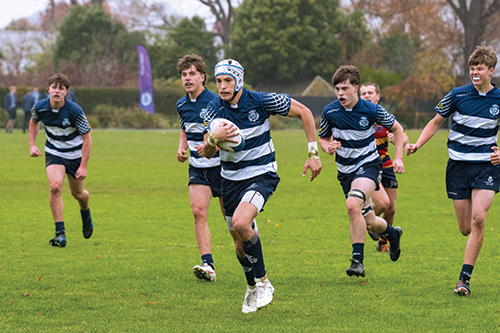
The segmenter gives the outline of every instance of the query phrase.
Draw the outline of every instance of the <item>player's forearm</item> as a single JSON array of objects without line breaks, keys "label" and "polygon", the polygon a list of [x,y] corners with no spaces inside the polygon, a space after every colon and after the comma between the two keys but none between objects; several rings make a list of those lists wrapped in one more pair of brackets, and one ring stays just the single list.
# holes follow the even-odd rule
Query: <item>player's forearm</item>
[{"label": "player's forearm", "polygon": [[34,121],[33,119],[30,119],[29,128],[29,146],[36,146],[36,140],[39,130],[39,123]]},{"label": "player's forearm", "polygon": [[185,130],[182,130],[180,135],[179,142],[179,149],[187,150],[189,146],[188,147],[187,136]]},{"label": "player's forearm", "polygon": [[328,154],[329,153],[329,149],[330,141],[329,139],[319,137],[318,141],[321,148],[324,152]]},{"label": "player's forearm", "polygon": [[391,129],[394,135],[395,145],[395,158],[398,159],[402,159],[403,157],[404,137],[404,131],[401,125],[396,121],[392,128]]},{"label": "player's forearm", "polygon": [[303,125],[304,130],[308,142],[316,142],[316,129],[315,124],[314,117],[310,109],[298,102],[293,99],[292,98],[291,103],[290,113],[289,111],[288,117],[296,118],[300,119]]},{"label": "player's forearm", "polygon": [[209,159],[213,157],[215,155],[216,151],[216,146],[211,145],[209,141],[209,136],[207,132],[204,137],[203,153],[204,157],[208,158]]},{"label": "player's forearm", "polygon": [[436,115],[425,127],[419,137],[415,145],[418,149],[422,147],[425,143],[431,139],[440,128],[443,123],[446,119],[438,115]]},{"label": "player's forearm", "polygon": [[82,148],[82,155],[80,167],[82,167],[87,168],[88,162],[89,161],[92,144],[92,139],[90,135],[90,133],[89,133],[84,136],[84,140]]}]

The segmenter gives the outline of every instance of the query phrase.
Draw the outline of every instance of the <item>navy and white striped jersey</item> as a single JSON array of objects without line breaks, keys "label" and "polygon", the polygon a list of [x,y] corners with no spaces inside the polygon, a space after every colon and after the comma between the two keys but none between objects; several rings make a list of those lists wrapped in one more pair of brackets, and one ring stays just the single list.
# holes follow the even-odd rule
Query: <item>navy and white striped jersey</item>
[{"label": "navy and white striped jersey", "polygon": [[461,87],[455,88],[444,97],[438,104],[435,109],[441,116],[447,118],[452,116],[452,124],[447,144],[450,159],[458,161],[475,162],[490,162],[490,154],[494,153],[491,147],[497,146],[500,112],[500,90],[496,86],[485,94],[480,94],[472,83]]},{"label": "navy and white striped jersey", "polygon": [[356,171],[360,166],[380,158],[374,137],[377,123],[388,129],[394,125],[395,117],[381,106],[361,99],[360,98],[352,110],[346,110],[337,99],[325,107],[322,115],[319,134],[319,137],[327,139],[332,137],[341,143],[341,147],[337,149],[335,159],[339,172],[348,174]]},{"label": "navy and white striped jersey", "polygon": [[221,150],[221,174],[223,178],[234,181],[239,181],[252,178],[267,173],[277,173],[277,165],[275,157],[275,151],[270,132],[270,123],[269,116],[275,115],[287,116],[291,105],[291,99],[289,95],[283,94],[258,92],[248,91],[242,87],[242,94],[235,109],[229,102],[224,101],[219,97],[208,104],[205,116],[205,131],[207,131],[208,124],[212,119],[219,118],[224,118],[229,120],[238,126],[245,139],[245,147],[241,152],[230,153]]},{"label": "navy and white striped jersey", "polygon": [[50,99],[44,99],[36,103],[32,109],[32,117],[35,122],[42,121],[45,127],[46,137],[45,152],[52,155],[71,160],[80,158],[82,157],[83,135],[92,132],[87,119],[81,107],[77,104],[71,101],[66,100],[65,104],[58,110],[51,109],[49,102]]},{"label": "navy and white striped jersey", "polygon": [[203,116],[206,111],[207,104],[212,100],[218,96],[218,95],[205,88],[204,90],[194,101],[190,99],[188,94],[178,100],[176,105],[180,120],[181,129],[185,130],[190,152],[189,164],[194,167],[199,168],[206,168],[215,167],[220,165],[220,159],[218,151],[212,159],[203,158],[199,156],[195,147],[204,143],[204,133]]}]

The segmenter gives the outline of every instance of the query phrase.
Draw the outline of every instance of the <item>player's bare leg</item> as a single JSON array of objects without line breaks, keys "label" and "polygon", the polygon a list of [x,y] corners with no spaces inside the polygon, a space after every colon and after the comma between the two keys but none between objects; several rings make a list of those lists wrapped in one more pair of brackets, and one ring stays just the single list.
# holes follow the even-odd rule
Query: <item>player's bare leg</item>
[{"label": "player's bare leg", "polygon": [[62,247],[66,246],[66,240],[64,222],[64,206],[62,198],[62,191],[64,179],[67,171],[63,165],[49,165],[46,169],[46,171],[50,189],[49,198],[49,204],[51,209],[56,230],[56,236],[48,242],[53,246],[57,246]]},{"label": "player's bare leg", "polygon": [[65,167],[62,165],[49,165],[46,169],[47,177],[49,182],[50,190],[49,199],[49,203],[53,216],[54,222],[64,221],[64,207],[62,197],[62,191],[64,179],[66,174]]},{"label": "player's bare leg", "polygon": [[72,175],[68,175],[68,181],[71,193],[78,202],[80,207],[80,211],[82,219],[82,228],[83,236],[87,239],[91,237],[93,233],[94,227],[89,206],[90,196],[88,192],[83,187],[83,179],[79,180],[75,179]]},{"label": "player's bare leg", "polygon": [[468,208],[471,208],[470,213],[471,219],[469,224],[471,229],[468,241],[466,246],[463,265],[457,285],[455,288],[455,294],[467,296],[470,294],[469,282],[473,269],[478,257],[483,244],[486,218],[489,209],[493,201],[495,193],[495,191],[474,189],[472,191],[471,200],[454,200],[454,205],[456,209],[457,219],[458,217],[458,212],[462,212]]},{"label": "player's bare leg", "polygon": [[195,230],[195,234],[202,261],[201,265],[195,265],[193,268],[193,272],[197,278],[209,281],[216,281],[216,275],[214,269],[214,265],[211,253],[211,236],[207,221],[208,211],[212,194],[211,188],[208,186],[197,184],[191,184],[189,187],[190,202],[192,211],[194,218]]}]

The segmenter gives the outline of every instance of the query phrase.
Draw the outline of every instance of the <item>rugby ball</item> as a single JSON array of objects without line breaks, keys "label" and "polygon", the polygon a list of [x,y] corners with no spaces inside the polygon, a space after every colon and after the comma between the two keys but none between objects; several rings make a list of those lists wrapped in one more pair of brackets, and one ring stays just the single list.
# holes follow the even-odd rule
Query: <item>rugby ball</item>
[{"label": "rugby ball", "polygon": [[237,152],[242,151],[245,145],[245,140],[238,127],[234,123],[229,120],[222,118],[215,118],[209,122],[208,129],[209,134],[212,134],[214,130],[220,126],[224,122],[236,126],[238,135],[231,138],[238,142],[224,141],[219,141],[218,146],[223,150],[227,152],[233,153]]}]

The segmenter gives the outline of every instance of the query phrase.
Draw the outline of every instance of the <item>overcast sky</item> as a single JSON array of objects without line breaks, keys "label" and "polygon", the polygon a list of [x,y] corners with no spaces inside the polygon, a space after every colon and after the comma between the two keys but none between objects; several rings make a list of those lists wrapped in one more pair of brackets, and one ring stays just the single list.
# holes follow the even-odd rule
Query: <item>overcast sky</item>
[{"label": "overcast sky", "polygon": [[[26,18],[36,18],[40,12],[44,10],[49,2],[49,0],[2,0],[0,7],[0,29],[5,28],[13,19]],[[210,18],[210,13],[208,8],[196,0],[155,0],[158,1],[168,3],[173,12],[179,16],[186,16],[191,17],[195,14],[203,18]]]}]

